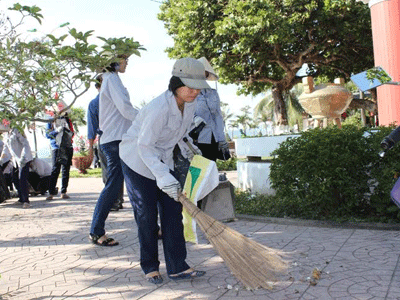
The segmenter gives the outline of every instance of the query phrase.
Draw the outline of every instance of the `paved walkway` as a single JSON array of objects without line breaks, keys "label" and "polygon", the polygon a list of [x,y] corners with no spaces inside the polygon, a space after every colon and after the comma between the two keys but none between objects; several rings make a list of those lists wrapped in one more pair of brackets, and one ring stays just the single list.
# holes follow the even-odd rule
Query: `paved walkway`
[{"label": "paved walkway", "polygon": [[[107,248],[90,244],[87,237],[94,205],[102,185],[101,178],[73,179],[69,182],[71,199],[47,201],[41,196],[31,198],[32,208],[25,210],[13,203],[16,198],[0,204],[0,299],[157,299],[244,299],[249,300],[276,299],[400,299],[400,236],[399,231],[354,229],[288,225],[283,222],[268,222],[241,220],[229,223],[231,227],[263,244],[286,252],[290,261],[289,273],[270,290],[250,291],[243,289],[205,238],[200,232],[200,241],[198,245],[188,244],[188,261],[191,266],[208,272],[205,276],[191,281],[173,282],[167,278],[163,256],[160,252],[161,267],[164,283],[160,285],[150,284],[145,280],[139,265],[139,246],[131,206],[127,202],[123,210],[111,213],[106,224],[108,233],[120,242],[120,246]],[[321,272],[320,278],[311,283],[312,272],[317,267]]]}]

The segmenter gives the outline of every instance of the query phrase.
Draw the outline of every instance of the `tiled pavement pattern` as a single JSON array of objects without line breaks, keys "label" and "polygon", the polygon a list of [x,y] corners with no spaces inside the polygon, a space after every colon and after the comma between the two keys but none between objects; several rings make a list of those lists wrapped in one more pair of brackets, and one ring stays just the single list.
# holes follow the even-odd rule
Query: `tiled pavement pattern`
[{"label": "tiled pavement pattern", "polygon": [[[121,243],[116,247],[101,247],[90,244],[87,237],[94,205],[102,185],[101,178],[77,179],[73,178],[70,182],[69,193],[72,199],[47,201],[44,196],[31,197],[32,208],[24,209],[14,203],[16,199],[9,200],[0,205],[0,299],[192,299],[246,299],[250,300],[275,299],[400,299],[400,233],[395,230],[376,230],[336,228],[326,228],[314,223],[309,226],[286,225],[280,221],[275,223],[241,220],[229,223],[231,227],[265,245],[285,251],[290,262],[289,273],[270,290],[249,291],[242,288],[201,232],[199,245],[188,244],[188,261],[191,266],[208,272],[204,277],[193,280],[175,282],[167,279],[163,255],[160,253],[163,284],[157,286],[146,281],[139,266],[139,249],[136,229],[130,204],[125,201],[125,208],[118,212],[111,212],[107,223],[107,232]],[[312,280],[312,272],[317,267],[321,272],[320,279]]]}]

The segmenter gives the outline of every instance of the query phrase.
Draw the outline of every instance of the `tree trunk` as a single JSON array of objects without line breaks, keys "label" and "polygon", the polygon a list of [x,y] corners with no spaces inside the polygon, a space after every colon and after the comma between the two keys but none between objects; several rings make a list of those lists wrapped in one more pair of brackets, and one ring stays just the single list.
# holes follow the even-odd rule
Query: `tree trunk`
[{"label": "tree trunk", "polygon": [[283,97],[282,90],[278,87],[274,87],[272,90],[272,96],[274,100],[274,117],[276,125],[286,125],[288,124],[286,107]]},{"label": "tree trunk", "polygon": [[11,198],[10,195],[9,190],[7,186],[2,172],[0,167],[0,203],[4,202],[6,200]]},{"label": "tree trunk", "polygon": [[376,111],[377,109],[377,104],[374,102],[370,100],[366,99],[359,99],[353,98],[348,108],[351,109],[363,109],[367,111]]}]

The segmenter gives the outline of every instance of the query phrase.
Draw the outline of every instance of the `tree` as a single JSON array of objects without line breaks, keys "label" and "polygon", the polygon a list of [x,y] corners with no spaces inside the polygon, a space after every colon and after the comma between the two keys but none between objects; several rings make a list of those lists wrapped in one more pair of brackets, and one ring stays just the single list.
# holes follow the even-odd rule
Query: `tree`
[{"label": "tree", "polygon": [[[303,91],[302,84],[296,84],[290,91],[286,91],[282,93],[287,113],[287,122],[289,126],[293,126],[295,124],[301,122],[304,110],[298,100],[298,96],[299,97]],[[254,108],[254,115],[260,119],[266,127],[266,121],[269,120],[275,121],[274,108],[274,99],[272,93],[268,93]]]},{"label": "tree", "polygon": [[200,57],[205,56],[217,70],[222,83],[239,83],[239,93],[255,95],[272,89],[275,119],[278,125],[287,123],[286,107],[283,98],[284,91],[289,91],[300,79],[295,75],[305,62],[309,65],[309,74],[325,75],[332,79],[339,76],[349,78],[351,74],[359,72],[373,66],[373,54],[370,12],[367,5],[353,0],[247,0],[222,0],[199,1],[187,0],[168,0],[161,5],[161,12],[158,17],[164,22],[169,35],[174,39],[174,46],[166,50],[170,57],[176,58],[186,56]]},{"label": "tree", "polygon": [[234,138],[234,134],[233,132],[235,128],[239,128],[239,124],[237,120],[230,120],[229,125],[229,126],[231,129],[231,136],[232,140]]},{"label": "tree", "polygon": [[71,121],[76,132],[79,132],[79,127],[87,124],[86,120],[85,122],[86,113],[85,109],[84,109],[80,107],[71,107],[71,112],[68,114]]},{"label": "tree", "polygon": [[250,116],[250,106],[246,106],[242,108],[241,109],[242,114],[236,116],[236,122],[240,125],[242,126],[243,132],[242,132],[246,137],[247,135],[247,128],[250,127],[250,126],[252,119]]},{"label": "tree", "polygon": [[229,135],[227,129],[227,123],[229,119],[233,117],[234,114],[232,113],[230,113],[229,106],[227,103],[223,102],[220,103],[221,109],[221,111],[224,123],[224,127],[225,135],[228,141],[229,141],[232,139]]},{"label": "tree", "polygon": [[[51,112],[56,117],[64,111],[69,109],[89,88],[91,83],[102,70],[112,62],[116,62],[122,54],[128,55],[133,54],[140,56],[139,50],[145,50],[142,46],[131,38],[114,38],[106,39],[102,37],[96,37],[104,43],[101,47],[88,41],[93,36],[93,31],[81,32],[74,28],[69,28],[67,23],[60,25],[62,33],[59,37],[48,33],[38,40],[26,41],[18,35],[16,26],[11,25],[12,29],[8,30],[8,34],[4,35],[0,48],[0,119],[9,124],[22,130],[33,122],[48,122],[49,118],[43,113],[51,107],[57,106],[58,101],[68,95],[72,100],[70,104],[59,111],[55,110]],[[19,12],[24,16],[29,14],[39,20],[43,17],[39,14],[40,9],[36,7],[29,7],[16,4],[10,10]]]}]

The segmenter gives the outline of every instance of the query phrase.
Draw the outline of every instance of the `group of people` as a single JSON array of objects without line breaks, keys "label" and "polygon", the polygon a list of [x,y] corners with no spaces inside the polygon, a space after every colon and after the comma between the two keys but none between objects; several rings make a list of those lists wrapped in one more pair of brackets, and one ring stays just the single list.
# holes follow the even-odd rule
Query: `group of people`
[{"label": "group of people", "polygon": [[18,192],[18,197],[19,199],[17,203],[22,205],[23,208],[30,208],[29,193],[29,186],[28,181],[29,171],[32,161],[34,160],[29,143],[25,135],[21,133],[17,128],[6,130],[4,139],[1,144],[1,149],[0,164],[3,174],[9,174],[6,176],[7,185],[12,188],[12,184],[14,184]]},{"label": "group of people", "polygon": [[[205,157],[214,161],[218,158],[227,159],[230,155],[224,132],[224,123],[220,107],[220,101],[217,91],[209,86],[206,80],[217,80],[218,77],[206,59],[182,58],[175,62],[167,90],[139,110],[132,106],[129,95],[118,74],[125,72],[130,54],[120,56],[97,78],[96,87],[99,92],[98,96],[90,102],[88,109],[88,127],[89,155],[93,156],[93,150],[97,139],[103,175],[104,187],[99,196],[94,209],[89,236],[92,243],[102,246],[117,246],[119,242],[106,235],[105,223],[110,211],[122,208],[124,181],[138,228],[140,248],[140,264],[149,282],[158,284],[164,281],[159,272],[158,243],[161,232],[168,277],[177,280],[203,276],[206,272],[193,269],[186,262],[187,255],[182,222],[182,205],[178,200],[182,187],[175,164],[176,151],[189,162],[195,154],[201,153]],[[67,192],[71,162],[73,153],[72,140],[74,129],[66,112],[47,124],[46,136],[50,139],[52,150],[52,169],[47,171],[49,180],[47,200],[52,200],[58,193],[56,185],[59,174],[62,168],[61,199],[69,199]],[[34,159],[28,141],[24,135],[16,129],[11,129],[6,135],[0,162],[1,167],[8,156],[12,156],[14,165],[18,172],[18,185],[19,201],[25,209],[30,206],[28,191],[28,179],[29,169]]]},{"label": "group of people", "polygon": [[52,151],[52,166],[44,160],[33,156],[29,142],[25,134],[20,132],[17,128],[1,128],[4,135],[3,140],[0,140],[0,169],[6,182],[9,191],[17,190],[19,199],[17,203],[22,204],[22,208],[27,208],[32,207],[28,195],[45,194],[48,190],[49,196],[45,199],[52,200],[54,196],[58,194],[57,181],[62,166],[62,178],[61,199],[68,199],[67,189],[69,178],[69,174],[73,152],[72,143],[72,134],[65,134],[64,128],[73,133],[72,123],[67,114],[63,115],[47,123],[47,128],[46,135],[50,140]]},{"label": "group of people", "polygon": [[[174,167],[174,152],[178,150],[184,158],[190,161],[194,155],[192,149],[210,159],[216,160],[221,152],[224,157],[229,155],[228,145],[225,139],[223,121],[218,93],[208,85],[207,80],[219,79],[206,59],[182,58],[175,62],[167,90],[139,110],[132,106],[129,95],[118,74],[124,73],[127,66],[129,55],[119,56],[118,61],[111,64],[97,80],[98,95],[88,106],[88,136],[91,154],[97,136],[99,136],[99,151],[105,158],[107,167],[105,185],[99,196],[94,210],[89,237],[93,244],[104,246],[117,246],[119,242],[105,234],[105,223],[110,211],[116,204],[125,184],[137,224],[140,247],[140,264],[148,281],[157,284],[163,281],[159,272],[158,243],[161,232],[168,277],[174,280],[204,276],[205,272],[193,269],[186,262],[186,248],[182,220],[182,205],[178,199],[182,186],[177,177]],[[194,143],[189,133],[193,131],[195,124],[203,123]],[[200,122],[193,121],[200,118]],[[186,140],[192,145],[187,145]]]}]

